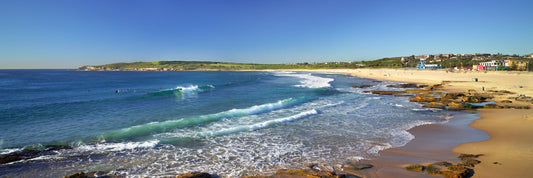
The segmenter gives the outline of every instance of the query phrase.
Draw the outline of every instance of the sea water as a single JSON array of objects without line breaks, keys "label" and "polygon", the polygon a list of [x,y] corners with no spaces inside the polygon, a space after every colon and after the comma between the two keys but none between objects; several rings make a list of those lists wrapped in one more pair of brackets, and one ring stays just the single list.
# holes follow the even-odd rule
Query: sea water
[{"label": "sea water", "polygon": [[[188,71],[176,72],[94,71],[50,70],[0,70],[0,154],[7,154],[24,149],[38,149],[48,145],[63,145],[71,148],[61,149],[30,159],[0,165],[0,176],[24,176],[57,177],[81,171],[87,172],[100,171],[122,176],[168,176],[194,171],[214,173],[226,177],[272,173],[279,169],[299,168],[309,163],[319,163],[329,165],[379,156],[379,151],[388,148],[402,146],[414,138],[407,130],[415,126],[446,121],[446,117],[436,110],[422,108],[419,104],[410,102],[407,98],[363,93],[364,90],[399,90],[385,86],[394,82],[381,82],[340,74],[293,72],[268,72]],[[351,88],[354,85],[372,85],[366,89]]]}]

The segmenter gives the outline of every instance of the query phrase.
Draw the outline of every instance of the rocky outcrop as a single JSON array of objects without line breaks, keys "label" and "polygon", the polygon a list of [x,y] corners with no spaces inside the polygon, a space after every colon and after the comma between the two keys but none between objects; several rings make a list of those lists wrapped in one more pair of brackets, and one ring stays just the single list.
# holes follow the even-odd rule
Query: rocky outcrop
[{"label": "rocky outcrop", "polygon": [[201,172],[192,172],[188,173],[182,174],[176,177],[177,178],[217,178],[218,176],[214,174],[212,174]]},{"label": "rocky outcrop", "polygon": [[432,102],[439,101],[440,99],[433,96],[424,95],[422,94],[418,94],[413,97],[409,99],[411,100],[409,101],[414,102]]},{"label": "rocky outcrop", "polygon": [[88,176],[83,172],[77,172],[77,173],[65,176],[62,178],[88,178]]},{"label": "rocky outcrop", "polygon": [[474,172],[472,168],[476,166],[481,161],[474,159],[482,155],[461,154],[457,157],[461,159],[461,162],[456,163],[455,165],[451,163],[447,162],[437,162],[433,163],[426,167],[418,164],[412,165],[405,167],[406,170],[420,172],[425,172],[429,174],[436,175],[441,175],[445,177],[454,178],[468,178],[473,176]]},{"label": "rocky outcrop", "polygon": [[78,172],[73,174],[62,177],[65,178],[118,178],[121,176],[109,175],[108,173],[100,172],[92,172],[86,173],[82,172]]},{"label": "rocky outcrop", "polygon": [[56,154],[52,151],[63,149],[72,149],[72,147],[68,146],[47,145],[42,149],[35,150],[29,149],[25,149],[7,154],[1,155],[0,156],[0,164],[3,164],[17,161],[35,158],[43,155]]},{"label": "rocky outcrop", "polygon": [[428,85],[424,85],[409,83],[405,83],[407,84],[401,84],[387,85],[387,87],[398,88],[421,88],[428,87]]},{"label": "rocky outcrop", "polygon": [[438,102],[429,102],[428,105],[433,108],[444,108],[448,105],[446,103]]},{"label": "rocky outcrop", "polygon": [[462,102],[475,103],[479,103],[486,102],[489,98],[488,96],[476,95],[471,95],[467,96],[464,96],[461,98]]},{"label": "rocky outcrop", "polygon": [[449,104],[448,102],[448,107],[445,109],[450,110],[462,110],[466,109],[465,105],[463,103],[457,102],[450,102]]},{"label": "rocky outcrop", "polygon": [[355,85],[351,87],[354,88],[367,88],[372,86],[370,85],[358,85],[360,86]]},{"label": "rocky outcrop", "polygon": [[401,91],[385,91],[373,90],[369,90],[367,91],[363,91],[363,93],[369,93],[381,95],[388,95],[401,94],[405,92]]}]

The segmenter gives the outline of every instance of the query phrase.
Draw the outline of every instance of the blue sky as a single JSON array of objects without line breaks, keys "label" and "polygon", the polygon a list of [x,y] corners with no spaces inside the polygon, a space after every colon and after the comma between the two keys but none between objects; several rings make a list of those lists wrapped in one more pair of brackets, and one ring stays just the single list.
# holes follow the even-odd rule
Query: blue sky
[{"label": "blue sky", "polygon": [[220,1],[197,0],[146,1],[134,0],[123,1],[111,0],[35,0],[1,0],[0,5],[0,68],[74,68],[84,65],[95,65],[119,62],[174,60],[197,60],[262,63],[349,61],[371,60],[386,57],[444,53],[496,53],[525,55],[533,52],[533,1],[527,0],[518,1],[512,0],[492,1],[456,0],[352,0],[348,1],[338,0],[245,0],[241,1],[229,0]]}]

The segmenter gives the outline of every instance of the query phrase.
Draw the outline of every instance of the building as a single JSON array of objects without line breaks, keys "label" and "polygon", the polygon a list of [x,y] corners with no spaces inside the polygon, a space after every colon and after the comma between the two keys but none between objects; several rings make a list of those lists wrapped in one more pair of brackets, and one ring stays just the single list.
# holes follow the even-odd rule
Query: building
[{"label": "building", "polygon": [[417,69],[439,69],[441,68],[440,64],[424,64],[425,60],[426,59],[422,58],[420,60],[420,64],[417,65]]},{"label": "building", "polygon": [[509,63],[506,63],[506,60],[491,60],[493,61],[481,62],[479,64],[485,67],[482,68],[485,70],[509,70],[510,68]]},{"label": "building", "polygon": [[522,57],[527,58],[533,58],[533,53],[532,53],[528,55],[525,55]]},{"label": "building", "polygon": [[509,60],[505,60],[509,62],[509,67],[510,65],[511,70],[526,70],[527,68],[527,62],[525,61]]},{"label": "building", "polygon": [[[493,61],[484,62],[480,62],[478,66],[480,65],[484,67],[482,68],[485,70],[526,70],[527,68],[527,62],[523,61],[511,60],[491,60]],[[479,67],[477,67],[478,69],[479,71]]]}]

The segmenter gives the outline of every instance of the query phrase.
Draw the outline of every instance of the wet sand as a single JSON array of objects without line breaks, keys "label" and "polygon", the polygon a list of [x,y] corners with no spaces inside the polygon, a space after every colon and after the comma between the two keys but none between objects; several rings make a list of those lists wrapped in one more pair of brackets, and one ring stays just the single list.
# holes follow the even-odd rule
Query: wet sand
[{"label": "wet sand", "polygon": [[377,167],[374,169],[370,169],[362,173],[363,176],[370,177],[442,177],[417,172],[405,171],[404,166],[411,164],[421,164],[430,162],[449,161],[460,161],[457,157],[458,153],[452,152],[452,148],[463,143],[479,141],[485,140],[489,138],[486,132],[467,126],[478,118],[475,112],[469,113],[463,112],[456,115],[447,123],[443,123],[419,126],[408,131],[416,137],[403,147],[388,149],[380,152],[380,157],[370,161]]}]

